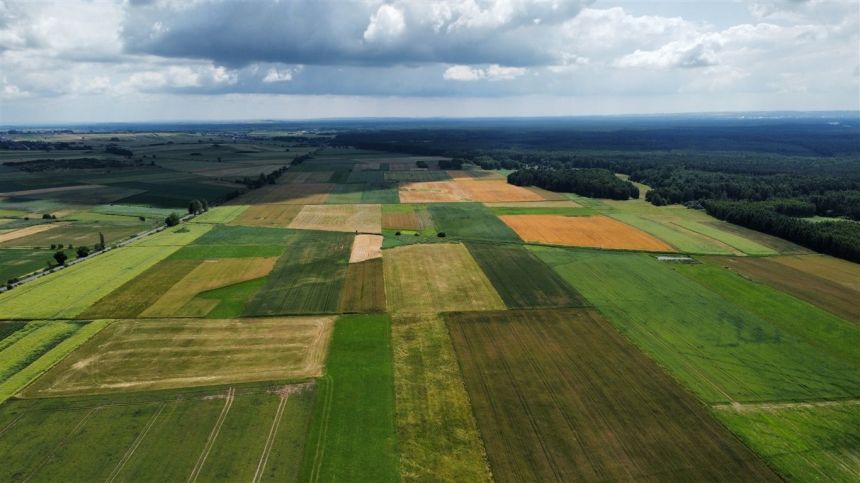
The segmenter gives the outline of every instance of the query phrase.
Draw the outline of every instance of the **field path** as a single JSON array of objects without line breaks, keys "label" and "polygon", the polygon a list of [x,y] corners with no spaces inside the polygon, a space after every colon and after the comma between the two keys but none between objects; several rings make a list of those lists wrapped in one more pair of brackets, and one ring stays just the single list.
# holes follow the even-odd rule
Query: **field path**
[{"label": "field path", "polygon": [[274,444],[275,439],[289,395],[287,394],[281,396],[265,445],[256,469],[252,482],[256,483],[261,481],[262,477]]},{"label": "field path", "polygon": [[118,462],[114,469],[105,481],[109,483],[114,481],[140,445],[163,411],[166,404],[162,403],[150,419],[124,455],[122,459]]},{"label": "field path", "polygon": [[712,408],[719,410],[731,410],[739,412],[758,411],[776,411],[784,409],[796,409],[822,407],[845,406],[860,405],[860,399],[846,399],[842,400],[799,401],[773,402],[743,403],[736,402],[713,404]]},{"label": "field path", "polygon": [[192,483],[196,481],[214,444],[219,434],[228,413],[229,413],[235,397],[235,388],[229,388],[227,392],[225,404],[215,424],[191,474],[188,479],[188,483]]}]

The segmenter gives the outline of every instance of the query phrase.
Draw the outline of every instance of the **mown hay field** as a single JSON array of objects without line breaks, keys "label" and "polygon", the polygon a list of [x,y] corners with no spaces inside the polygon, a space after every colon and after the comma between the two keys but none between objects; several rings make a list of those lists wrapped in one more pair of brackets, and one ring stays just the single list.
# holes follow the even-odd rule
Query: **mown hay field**
[{"label": "mown hay field", "polygon": [[390,319],[385,315],[355,315],[341,317],[335,322],[325,376],[318,380],[314,414],[302,461],[301,481],[358,481],[391,482],[400,481],[399,464],[395,426],[395,408]]},{"label": "mown hay field", "polygon": [[111,251],[52,274],[43,277],[13,290],[0,294],[0,305],[4,318],[38,319],[75,318],[94,303],[142,273],[177,250],[180,246],[130,246]]},{"label": "mown hay field", "polygon": [[860,481],[860,402],[853,400],[813,403],[748,405],[737,408],[729,406],[721,407],[714,413],[751,448],[759,453],[789,481]]},{"label": "mown hay field", "polygon": [[660,479],[668,475],[683,480],[779,481],[766,464],[719,424],[701,404],[627,341],[595,311],[588,309],[457,313],[445,315],[476,419],[485,444],[493,476],[496,481],[607,481]]},{"label": "mown hay field", "polygon": [[526,188],[509,184],[504,180],[486,180],[460,179],[455,181],[466,194],[469,201],[486,202],[533,202],[546,201],[543,197],[536,193]]},{"label": "mown hay field", "polygon": [[503,245],[477,242],[471,242],[467,244],[469,251],[495,288],[508,308],[517,309],[522,308],[565,307],[584,306],[588,303],[551,269],[532,253],[520,245],[508,244]]},{"label": "mown hay field", "polygon": [[355,263],[382,257],[381,250],[383,239],[381,235],[360,234],[355,236],[349,259],[349,263]]},{"label": "mown hay field", "polygon": [[351,232],[368,233],[381,233],[381,205],[305,205],[288,226],[292,229]]},{"label": "mown hay field", "polygon": [[383,262],[381,258],[377,258],[369,260],[348,265],[337,311],[344,313],[378,313],[386,310]]},{"label": "mown hay field", "polygon": [[165,319],[116,321],[26,389],[25,394],[32,397],[148,390],[319,376],[322,372],[332,323],[331,316],[240,319]]},{"label": "mown hay field", "polygon": [[4,481],[184,481],[188,480],[297,481],[301,455],[315,394],[313,384],[264,383],[237,386],[81,397],[14,400],[0,408],[0,451],[4,456],[0,477]]},{"label": "mown hay field", "polygon": [[397,431],[400,454],[401,478],[405,481],[443,480],[448,481],[491,481],[485,453],[460,371],[445,324],[436,314],[395,316],[392,326]]},{"label": "mown hay field", "polygon": [[675,251],[672,247],[648,234],[628,225],[604,216],[572,217],[556,215],[503,215],[498,217],[514,230],[523,241],[556,245],[632,250],[667,252]]},{"label": "mown hay field", "polygon": [[[860,290],[853,290],[847,286],[817,275],[803,271],[778,261],[778,257],[709,257],[706,262],[734,271],[753,281],[764,283],[790,294],[811,304],[815,305],[853,322],[860,323]],[[860,273],[856,276],[860,281]]]},{"label": "mown hay field", "polygon": [[299,205],[271,204],[252,205],[242,212],[242,214],[232,220],[230,224],[234,225],[261,226],[281,228],[286,228],[299,212],[303,208]]},{"label": "mown hay field", "polygon": [[457,202],[468,201],[468,195],[458,183],[451,181],[427,181],[423,182],[417,182],[401,183],[399,187],[399,197],[400,203],[434,203]]},{"label": "mown hay field", "polygon": [[383,252],[386,296],[389,311],[396,313],[432,313],[457,310],[487,310],[504,309],[504,303],[492,285],[463,244],[411,245],[388,249]]},{"label": "mown hay field", "polygon": [[309,231],[296,231],[288,238],[284,252],[269,275],[265,286],[249,301],[245,311],[245,315],[267,315],[317,313],[333,313],[337,312],[341,289],[345,279],[349,257],[353,241],[353,235],[339,232]]},{"label": "mown hay field", "polygon": [[145,310],[140,313],[140,317],[204,317],[218,304],[218,300],[195,298],[200,293],[248,281],[266,276],[272,270],[277,260],[276,256],[266,258],[234,258],[207,260],[201,262],[167,290],[151,305]]},{"label": "mown hay field", "polygon": [[447,238],[453,238],[459,240],[474,240],[520,242],[517,234],[497,217],[487,208],[477,203],[453,203],[451,204],[437,204],[429,205],[428,208],[437,231],[445,234]]},{"label": "mown hay field", "polygon": [[544,247],[529,247],[610,320],[619,330],[704,400],[710,402],[797,400],[856,397],[860,394],[860,382],[855,375],[860,359],[856,348],[860,341],[860,327],[768,287],[746,281],[729,272],[705,265],[669,265],[644,254],[586,251]]}]

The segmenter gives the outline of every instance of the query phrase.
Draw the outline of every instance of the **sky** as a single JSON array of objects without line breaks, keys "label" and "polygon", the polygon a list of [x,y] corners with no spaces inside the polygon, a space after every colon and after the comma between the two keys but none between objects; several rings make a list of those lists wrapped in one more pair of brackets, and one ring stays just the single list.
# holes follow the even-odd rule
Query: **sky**
[{"label": "sky", "polygon": [[438,117],[569,116],[690,112],[860,110],[860,0],[613,1],[609,0],[133,0],[0,0],[0,125],[148,121],[294,119],[341,117]]}]

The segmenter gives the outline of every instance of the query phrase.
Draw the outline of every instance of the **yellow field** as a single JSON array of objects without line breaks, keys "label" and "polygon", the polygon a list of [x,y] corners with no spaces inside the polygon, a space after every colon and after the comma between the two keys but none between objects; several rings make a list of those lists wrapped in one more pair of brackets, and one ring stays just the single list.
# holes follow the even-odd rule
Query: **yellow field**
[{"label": "yellow field", "polygon": [[251,190],[227,204],[249,204],[251,205],[265,203],[306,204],[324,204],[335,185],[324,183],[307,183],[305,184],[284,184],[268,185],[255,190]]},{"label": "yellow field", "polygon": [[114,322],[24,391],[28,396],[45,396],[113,392],[120,390],[134,391],[321,376],[333,323],[333,317],[298,317],[239,319],[182,319],[126,320]]},{"label": "yellow field", "polygon": [[470,199],[459,182],[452,181],[432,181],[428,182],[418,182],[402,183],[399,188],[399,198],[401,203],[422,203],[455,202],[467,201]]},{"label": "yellow field", "polygon": [[312,205],[304,206],[288,227],[294,229],[348,232],[381,233],[381,205],[375,204],[365,204],[363,205]]},{"label": "yellow field", "polygon": [[59,227],[67,225],[67,223],[49,223],[45,224],[41,224],[27,227],[0,233],[0,243],[10,241],[31,235],[47,231]]},{"label": "yellow field", "polygon": [[545,198],[534,192],[529,189],[509,184],[504,180],[490,180],[486,181],[471,179],[457,179],[455,182],[461,187],[470,201],[487,202],[524,201],[544,201]]},{"label": "yellow field", "polygon": [[229,224],[238,225],[276,227],[286,228],[302,208],[300,205],[288,204],[261,204],[251,206],[240,215],[232,220]]},{"label": "yellow field", "polygon": [[605,216],[569,217],[558,215],[503,215],[498,217],[514,230],[523,241],[557,245],[665,252],[675,251],[672,247],[648,234],[614,219]]},{"label": "yellow field", "polygon": [[204,316],[218,304],[219,300],[192,300],[198,293],[266,276],[274,267],[277,257],[241,258],[209,260],[204,261],[173,286],[151,306],[141,313],[141,317],[164,317],[179,316],[200,317]]},{"label": "yellow field", "polygon": [[493,310],[506,308],[502,300],[464,245],[460,244],[429,244],[425,245],[411,245],[388,249],[383,252],[385,288],[388,307],[391,312],[414,313],[432,313],[448,311],[473,310]]},{"label": "yellow field", "polygon": [[383,236],[377,235],[360,234],[355,236],[350,256],[349,263],[356,263],[368,260],[382,257],[382,253],[381,249],[383,241]]}]

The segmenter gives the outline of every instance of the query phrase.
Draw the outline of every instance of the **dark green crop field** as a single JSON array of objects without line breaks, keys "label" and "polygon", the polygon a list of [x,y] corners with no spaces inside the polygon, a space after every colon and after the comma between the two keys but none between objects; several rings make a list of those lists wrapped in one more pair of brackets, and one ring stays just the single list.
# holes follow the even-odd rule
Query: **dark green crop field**
[{"label": "dark green crop field", "polygon": [[778,479],[759,458],[730,434],[696,400],[625,340],[612,326],[591,309],[456,313],[446,317],[495,481],[608,481],[660,479],[666,475],[682,480],[774,481]]}]

